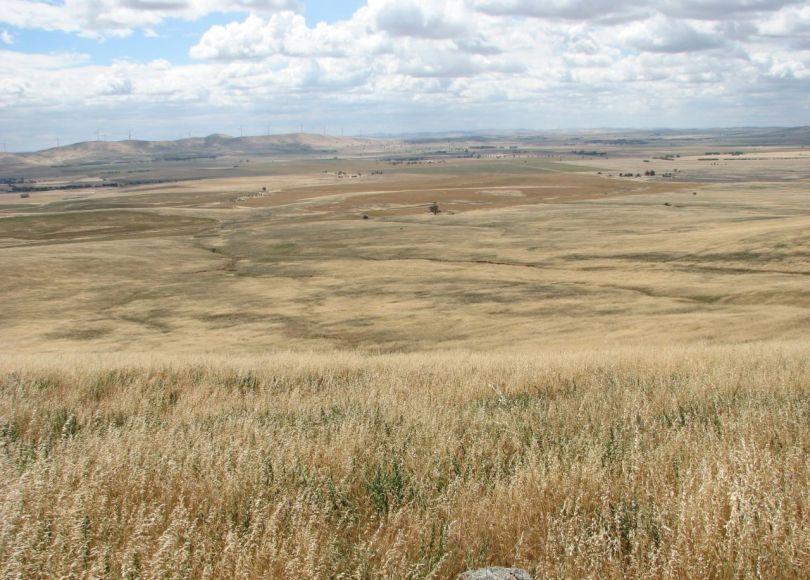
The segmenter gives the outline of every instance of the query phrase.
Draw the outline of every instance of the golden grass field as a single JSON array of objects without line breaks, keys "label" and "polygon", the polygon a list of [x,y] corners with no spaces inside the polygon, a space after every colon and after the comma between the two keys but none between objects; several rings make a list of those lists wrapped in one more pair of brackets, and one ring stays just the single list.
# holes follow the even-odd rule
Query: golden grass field
[{"label": "golden grass field", "polygon": [[[704,160],[703,148],[684,148],[669,160],[659,158],[674,151],[639,150],[595,160],[543,151],[534,156],[452,160],[411,166],[389,166],[378,158],[255,160],[232,175],[111,189],[35,192],[27,199],[0,193],[0,564],[2,577],[451,578],[466,569],[488,565],[522,566],[538,577],[802,578],[810,575],[810,284],[810,170],[804,149],[757,147],[740,159]],[[616,173],[653,168],[656,177],[618,178]],[[444,211],[434,217],[426,209],[435,200]]]},{"label": "golden grass field", "polygon": [[263,357],[62,356],[11,356],[0,364],[3,417],[0,519],[0,568],[5,577],[425,578],[451,577],[465,569],[495,563],[521,566],[544,577],[806,577],[808,569],[809,382],[808,342],[752,346],[637,349],[604,353],[497,355],[486,353],[388,354],[279,354]]}]

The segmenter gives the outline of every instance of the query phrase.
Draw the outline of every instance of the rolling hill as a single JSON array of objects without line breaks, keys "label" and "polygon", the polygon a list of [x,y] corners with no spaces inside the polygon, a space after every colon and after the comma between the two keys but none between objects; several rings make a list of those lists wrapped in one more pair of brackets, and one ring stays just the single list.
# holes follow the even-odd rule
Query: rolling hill
[{"label": "rolling hill", "polygon": [[144,160],[167,161],[206,157],[262,155],[319,154],[373,148],[378,144],[378,140],[296,133],[279,135],[236,137],[220,134],[169,141],[124,140],[120,141],[87,141],[29,153],[7,154],[0,156],[0,169],[10,169],[20,167],[86,164],[101,162]]}]

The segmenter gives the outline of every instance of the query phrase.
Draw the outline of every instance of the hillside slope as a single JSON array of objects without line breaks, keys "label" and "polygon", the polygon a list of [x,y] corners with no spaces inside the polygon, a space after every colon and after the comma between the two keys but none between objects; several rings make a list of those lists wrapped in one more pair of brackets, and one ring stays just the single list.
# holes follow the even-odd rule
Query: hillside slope
[{"label": "hillside slope", "polygon": [[250,155],[271,155],[312,154],[354,150],[373,147],[380,142],[378,140],[296,133],[292,134],[261,136],[235,137],[220,134],[169,141],[126,140],[122,141],[89,141],[28,153],[0,155],[0,167],[4,168],[43,165],[64,165],[101,162],[143,160],[179,160],[200,157],[208,157]]}]

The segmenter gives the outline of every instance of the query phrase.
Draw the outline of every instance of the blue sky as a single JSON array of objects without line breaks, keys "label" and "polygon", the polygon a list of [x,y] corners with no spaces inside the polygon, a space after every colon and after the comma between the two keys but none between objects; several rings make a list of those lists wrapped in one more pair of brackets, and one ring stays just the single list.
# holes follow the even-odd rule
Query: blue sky
[{"label": "blue sky", "polygon": [[[130,59],[138,61],[147,61],[157,59],[166,59],[178,64],[190,62],[188,50],[203,33],[215,25],[224,25],[243,16],[240,12],[221,13],[217,12],[195,20],[171,20],[155,28],[158,37],[148,37],[141,29],[124,38],[111,37],[101,40],[81,37],[73,33],[20,28],[8,25],[0,27],[13,36],[13,43],[5,48],[22,52],[73,52],[87,54],[93,64],[108,64],[119,59]],[[308,24],[313,26],[320,22],[334,23],[339,20],[350,18],[365,2],[358,0],[333,1],[325,0],[309,0],[303,6],[303,14]]]},{"label": "blue sky", "polygon": [[125,138],[131,128],[139,138],[165,139],[213,133],[254,133],[306,130],[353,134],[497,128],[553,129],[595,127],[681,127],[810,124],[810,0],[556,0],[544,3],[531,0],[172,0],[4,0],[0,16],[0,138],[11,150],[27,150],[93,138],[97,128],[111,139]]},{"label": "blue sky", "polygon": [[349,0],[351,1],[343,0],[313,0],[305,2],[305,9],[304,13],[309,24],[313,25],[320,21],[333,22],[351,17],[357,9],[364,5],[365,1]]}]

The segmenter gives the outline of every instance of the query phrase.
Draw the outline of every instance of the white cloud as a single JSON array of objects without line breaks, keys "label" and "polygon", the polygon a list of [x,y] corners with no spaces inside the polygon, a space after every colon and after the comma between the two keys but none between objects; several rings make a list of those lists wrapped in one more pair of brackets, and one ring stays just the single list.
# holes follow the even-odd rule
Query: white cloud
[{"label": "white cloud", "polygon": [[[657,124],[743,124],[747,122],[810,123],[810,1],[722,0],[715,4],[693,0],[630,1],[621,3],[592,0],[371,0],[347,20],[310,26],[291,1],[229,2],[248,13],[223,26],[212,26],[189,48],[192,64],[117,62],[107,66],[91,64],[83,55],[0,53],[0,123],[16,123],[15,111],[108,111],[123,116],[139,111],[171,110],[166,123],[177,123],[185,116],[210,120],[210,111],[264,111],[288,120],[318,116],[380,124],[393,130],[411,128],[413,118],[447,127],[467,123],[502,126],[638,124],[650,118]],[[213,0],[149,3],[138,0],[96,0],[103,8],[95,20],[72,13],[77,34],[109,34],[141,27],[145,32],[167,17],[189,18],[215,8]],[[34,1],[43,14],[60,7]],[[86,7],[91,0],[69,0]]]},{"label": "white cloud", "polygon": [[653,3],[636,0],[628,0],[620,3],[614,0],[549,0],[540,2],[535,0],[469,0],[472,5],[483,12],[495,15],[502,15],[580,21],[608,21],[618,19],[630,19],[649,15],[653,12],[650,7],[645,6]]},{"label": "white cloud", "polygon": [[469,0],[470,4],[483,11],[493,14],[589,21],[607,21],[611,20],[645,18],[658,14],[682,18],[715,20],[751,16],[758,14],[773,12],[787,6],[804,4],[804,0],[628,0],[621,1],[609,0]]},{"label": "white cloud", "polygon": [[410,37],[434,39],[452,39],[466,36],[470,23],[470,13],[464,2],[457,0],[448,0],[444,2],[437,2],[429,0],[369,0],[368,7],[358,17],[370,19],[377,30],[395,37]]},{"label": "white cloud", "polygon": [[627,47],[646,52],[677,53],[693,53],[724,46],[726,42],[722,35],[714,27],[699,23],[695,24],[662,16],[657,16],[648,20],[634,22],[623,28],[619,33],[619,37]]},{"label": "white cloud", "polygon": [[3,44],[10,45],[14,43],[14,39],[13,35],[9,32],[5,30],[0,30],[0,40]]},{"label": "white cloud", "polygon": [[191,56],[200,59],[230,60],[241,59],[253,59],[281,55],[293,57],[316,56],[331,56],[336,57],[347,56],[350,46],[362,39],[362,31],[348,25],[331,26],[322,23],[312,28],[308,27],[303,16],[286,11],[271,16],[267,20],[255,15],[251,15],[241,22],[234,22],[224,26],[214,26],[203,35],[198,43],[190,49]]},{"label": "white cloud", "polygon": [[735,18],[750,18],[760,14],[774,12],[788,6],[801,4],[804,0],[713,0],[709,1],[701,0],[663,0],[660,4],[662,12],[671,16],[685,18],[712,20],[721,20]]},{"label": "white cloud", "polygon": [[803,36],[806,38],[810,37],[810,4],[805,4],[802,6],[795,6],[773,13],[766,19],[760,23],[758,30],[762,35],[778,38],[785,37]]},{"label": "white cloud", "polygon": [[65,0],[56,3],[39,0],[4,0],[3,9],[0,13],[0,21],[19,28],[38,29],[74,33],[89,37],[128,36],[135,29],[150,30],[170,18],[193,20],[215,12],[231,12],[270,13],[281,10],[301,10],[300,0],[226,0],[221,2],[213,0]]}]

